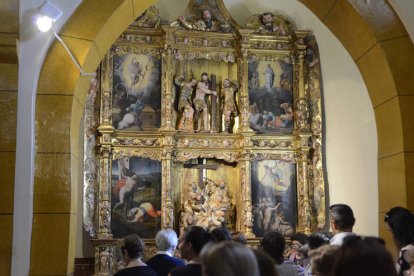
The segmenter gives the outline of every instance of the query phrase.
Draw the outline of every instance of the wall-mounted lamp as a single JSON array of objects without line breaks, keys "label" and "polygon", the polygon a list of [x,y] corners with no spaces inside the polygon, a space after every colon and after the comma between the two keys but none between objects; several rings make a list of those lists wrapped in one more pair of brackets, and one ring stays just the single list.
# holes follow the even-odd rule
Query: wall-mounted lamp
[{"label": "wall-mounted lamp", "polygon": [[[39,9],[39,14],[36,20],[36,24],[38,29],[42,32],[47,32],[52,28],[53,22],[55,22],[62,16],[63,12],[57,7],[50,2],[46,0]],[[84,72],[77,60],[75,58],[66,44],[58,34],[53,30],[52,30],[55,37],[63,46],[80,72],[82,76],[91,76],[95,77],[97,73],[92,73]]]}]

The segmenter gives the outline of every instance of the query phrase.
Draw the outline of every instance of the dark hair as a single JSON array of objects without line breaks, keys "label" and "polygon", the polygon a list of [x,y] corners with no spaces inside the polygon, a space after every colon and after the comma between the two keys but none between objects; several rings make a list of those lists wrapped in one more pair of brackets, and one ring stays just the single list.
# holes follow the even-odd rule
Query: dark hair
[{"label": "dark hair", "polygon": [[393,260],[389,253],[385,248],[383,239],[371,237],[350,236],[344,239],[344,243],[339,250],[338,257],[334,267],[334,276],[347,276],[351,275],[354,276],[377,275],[396,276],[397,274]]},{"label": "dark hair", "polygon": [[232,233],[231,232],[231,236],[233,241],[241,243],[241,244],[245,245],[247,244],[247,240],[245,236],[242,232],[237,231]]},{"label": "dark hair", "polygon": [[354,215],[352,210],[348,205],[344,204],[335,204],[330,206],[330,213],[331,217],[337,226],[340,230],[348,229],[353,227],[355,223],[355,220]]},{"label": "dark hair", "polygon": [[394,240],[398,248],[400,249],[406,245],[414,243],[414,216],[408,209],[401,207],[393,207],[386,213],[384,221],[387,222],[392,232]]},{"label": "dark hair", "polygon": [[285,239],[282,234],[281,234],[277,232],[268,232],[263,238],[261,241],[261,245],[263,250],[276,261],[277,265],[283,262],[283,255],[285,248]]},{"label": "dark hair", "polygon": [[208,233],[204,228],[197,226],[191,226],[184,235],[183,240],[183,241],[187,243],[191,243],[193,249],[196,254],[198,255],[205,244],[212,240],[211,234]]},{"label": "dark hair", "polygon": [[278,274],[276,270],[274,260],[266,253],[262,251],[257,250],[253,250],[254,253],[259,266],[260,274],[262,276],[278,276]]},{"label": "dark hair", "polygon": [[327,244],[315,249],[310,251],[309,254],[312,269],[312,273],[316,275],[332,275],[334,267],[339,251],[340,246]]},{"label": "dark hair", "polygon": [[210,232],[214,241],[216,242],[225,241],[229,241],[233,238],[231,238],[231,234],[229,230],[224,227],[217,227]]},{"label": "dark hair", "polygon": [[329,243],[330,238],[324,234],[322,233],[312,233],[308,238],[308,248],[311,250],[315,249],[321,246]]},{"label": "dark hair", "polygon": [[291,239],[292,243],[294,240],[298,241],[302,245],[306,244],[308,242],[308,238],[307,235],[306,235],[302,233],[296,233],[291,236]]},{"label": "dark hair", "polygon": [[141,257],[144,250],[144,242],[140,239],[138,235],[134,234],[132,234],[127,236],[123,239],[122,250],[126,250],[130,258],[134,258]]}]

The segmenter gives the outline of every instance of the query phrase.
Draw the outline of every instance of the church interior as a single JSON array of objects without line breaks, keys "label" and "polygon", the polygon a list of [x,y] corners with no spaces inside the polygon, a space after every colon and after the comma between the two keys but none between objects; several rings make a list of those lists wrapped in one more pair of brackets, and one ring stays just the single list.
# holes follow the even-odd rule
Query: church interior
[{"label": "church interior", "polygon": [[[414,18],[409,16],[414,4],[403,0],[360,1],[356,0],[260,0],[120,0],[112,1],[78,0],[74,1],[50,0],[62,13],[49,32],[38,32],[33,20],[46,1],[40,0],[5,0],[0,6],[1,29],[0,58],[0,170],[2,191],[0,195],[0,275],[76,275],[77,265],[86,260],[104,275],[111,275],[117,239],[131,233],[139,234],[151,248],[156,231],[162,228],[172,228],[179,232],[185,227],[196,224],[208,229],[224,224],[233,231],[242,231],[254,245],[268,229],[278,230],[287,237],[296,231],[308,234],[317,230],[329,230],[329,204],[344,203],[352,207],[356,218],[354,233],[383,238],[389,251],[396,255],[392,237],[384,222],[384,214],[395,205],[414,211],[414,85]],[[275,210],[274,215],[257,223],[255,212],[262,205]],[[197,19],[206,9],[212,17],[211,27]],[[274,24],[267,30],[264,20],[270,14]],[[208,78],[210,86],[203,90],[203,75]],[[286,223],[282,227],[276,220],[277,216]]]}]

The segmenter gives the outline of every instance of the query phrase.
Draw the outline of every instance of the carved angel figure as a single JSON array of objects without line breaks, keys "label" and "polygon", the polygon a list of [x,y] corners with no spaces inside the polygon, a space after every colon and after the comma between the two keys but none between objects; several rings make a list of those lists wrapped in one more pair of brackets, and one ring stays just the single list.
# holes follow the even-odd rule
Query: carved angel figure
[{"label": "carved angel figure", "polygon": [[159,26],[160,22],[160,13],[158,9],[154,6],[150,6],[141,16],[140,15],[136,21],[132,24],[139,27],[151,27],[156,28]]}]

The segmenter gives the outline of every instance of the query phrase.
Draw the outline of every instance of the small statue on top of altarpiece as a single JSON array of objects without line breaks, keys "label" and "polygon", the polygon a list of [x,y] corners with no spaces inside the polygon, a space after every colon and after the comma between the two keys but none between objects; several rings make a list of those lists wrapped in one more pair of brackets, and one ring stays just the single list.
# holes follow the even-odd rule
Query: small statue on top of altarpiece
[{"label": "small statue on top of altarpiece", "polygon": [[204,9],[201,13],[201,18],[194,20],[188,19],[184,16],[180,16],[175,22],[170,25],[175,26],[181,26],[189,30],[205,31],[218,32],[231,32],[232,30],[231,26],[227,23],[218,21],[213,18],[210,9]]},{"label": "small statue on top of altarpiece", "polygon": [[235,94],[238,90],[238,86],[237,82],[233,82],[226,78],[223,82],[223,86],[221,91],[222,103],[222,113],[224,117],[224,123],[225,127],[224,131],[228,133],[231,133],[231,124],[233,119],[238,116],[238,112],[235,99]]},{"label": "small statue on top of altarpiece", "polygon": [[246,27],[250,29],[254,29],[257,33],[271,35],[283,36],[287,35],[291,32],[291,28],[290,23],[286,18],[280,15],[275,15],[269,12],[264,12],[266,13],[252,15],[246,22]]}]

